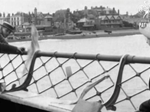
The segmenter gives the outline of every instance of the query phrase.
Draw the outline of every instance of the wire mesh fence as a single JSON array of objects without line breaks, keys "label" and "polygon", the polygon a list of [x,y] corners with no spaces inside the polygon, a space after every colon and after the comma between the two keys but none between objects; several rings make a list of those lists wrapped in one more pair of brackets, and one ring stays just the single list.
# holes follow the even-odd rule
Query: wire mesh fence
[{"label": "wire mesh fence", "polygon": [[[90,101],[97,101],[101,100],[107,108],[109,102],[116,106],[118,111],[122,112],[126,112],[128,110],[137,110],[140,104],[144,101],[150,98],[149,91],[149,84],[150,62],[150,58],[146,57],[139,57],[127,55],[123,56],[100,55],[100,54],[93,55],[87,54],[80,54],[76,53],[70,54],[65,53],[51,52],[47,53],[38,51],[36,52],[29,70],[27,70],[26,74],[22,74],[23,67],[25,66],[26,55],[4,54],[0,54],[0,79],[6,83],[6,92],[13,91],[22,90],[26,90],[38,93],[38,94],[64,100],[76,100],[80,95],[85,87],[93,82],[97,81],[104,76],[108,75],[110,77],[98,84],[89,91],[84,98],[85,100]],[[123,57],[124,61],[120,61]]]}]

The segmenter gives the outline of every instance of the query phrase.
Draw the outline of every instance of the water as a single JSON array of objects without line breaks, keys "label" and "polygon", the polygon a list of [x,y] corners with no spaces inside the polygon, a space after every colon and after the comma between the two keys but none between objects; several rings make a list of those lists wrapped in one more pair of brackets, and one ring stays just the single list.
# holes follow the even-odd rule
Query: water
[{"label": "water", "polygon": [[[52,40],[43,40],[39,42],[41,51],[52,52],[56,52],[54,51],[60,52],[64,52],[73,53],[77,52],[79,53],[96,54],[101,53],[99,54],[115,55],[119,55],[128,54],[140,56],[149,56],[150,54],[150,45],[149,47],[146,43],[145,37],[142,35],[129,35],[131,36],[113,37],[103,37],[91,39],[83,39],[61,40],[54,39]],[[19,47],[23,47],[28,48],[30,44],[30,42],[16,42],[10,44],[15,45]]]},{"label": "water", "polygon": [[[87,39],[83,39],[61,40],[56,40],[58,39],[50,40],[43,40],[39,42],[41,51],[51,52],[55,52],[55,51],[59,52],[76,53],[74,52],[80,53],[93,54],[97,54],[116,55],[120,55],[129,54],[131,55],[149,57],[150,55],[150,47],[146,42],[145,37],[142,35],[134,35],[130,36],[126,35],[128,36],[116,37],[104,37]],[[27,48],[30,46],[30,42],[15,42],[10,44],[20,47],[24,47]],[[130,107],[127,109],[125,108],[128,112],[130,112],[131,107]],[[127,111],[121,110],[117,111],[120,112],[125,112]],[[136,86],[136,83],[134,83],[133,86]],[[123,106],[122,109],[124,109],[124,108]],[[132,93],[134,91],[133,89]],[[139,103],[140,104],[141,100]]]}]

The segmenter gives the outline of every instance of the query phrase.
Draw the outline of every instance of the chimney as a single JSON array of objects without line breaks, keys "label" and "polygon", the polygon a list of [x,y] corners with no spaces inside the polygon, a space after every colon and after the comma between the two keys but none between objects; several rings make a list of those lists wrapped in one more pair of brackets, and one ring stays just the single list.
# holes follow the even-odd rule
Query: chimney
[{"label": "chimney", "polygon": [[87,10],[88,9],[86,5],[84,8],[84,10]]},{"label": "chimney", "polygon": [[118,16],[120,14],[120,10],[118,8]]},{"label": "chimney", "polygon": [[126,16],[128,16],[128,12],[126,12]]},{"label": "chimney", "polygon": [[88,14],[88,10],[87,6],[85,6],[84,11],[84,15],[87,19]]},{"label": "chimney", "polygon": [[37,8],[35,8],[34,11],[35,16],[37,16]]},{"label": "chimney", "polygon": [[3,17],[5,18],[5,13],[3,13]]},{"label": "chimney", "polygon": [[8,12],[7,17],[10,17],[10,13],[9,14]]}]

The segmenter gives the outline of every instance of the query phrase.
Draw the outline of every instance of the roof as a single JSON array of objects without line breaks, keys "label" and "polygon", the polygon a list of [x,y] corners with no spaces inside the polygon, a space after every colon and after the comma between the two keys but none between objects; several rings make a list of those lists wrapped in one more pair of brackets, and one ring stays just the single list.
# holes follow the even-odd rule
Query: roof
[{"label": "roof", "polygon": [[111,15],[106,16],[109,18],[107,19],[114,20],[114,17]]},{"label": "roof", "polygon": [[134,22],[139,23],[142,21],[146,19],[142,18],[134,18],[128,17],[130,18],[123,18],[123,20],[128,22],[131,23],[136,23]]},{"label": "roof", "polygon": [[118,15],[114,15],[114,18],[116,19],[120,19],[122,18]]},{"label": "roof", "polygon": [[83,18],[79,20],[78,23],[83,23],[89,21],[87,18]]},{"label": "roof", "polygon": [[26,22],[21,25],[28,26],[31,24],[27,22]]},{"label": "roof", "polygon": [[54,18],[52,16],[48,15],[46,16],[44,17],[46,18]]},{"label": "roof", "polygon": [[99,19],[103,20],[107,20],[109,18],[105,15],[101,15],[103,16],[99,16]]}]

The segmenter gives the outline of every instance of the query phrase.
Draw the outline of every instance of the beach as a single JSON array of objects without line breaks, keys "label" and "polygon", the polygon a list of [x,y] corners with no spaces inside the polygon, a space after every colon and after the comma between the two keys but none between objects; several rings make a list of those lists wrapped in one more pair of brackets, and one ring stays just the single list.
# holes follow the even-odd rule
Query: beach
[{"label": "beach", "polygon": [[135,29],[130,29],[126,30],[121,30],[111,31],[113,32],[109,34],[103,31],[83,31],[83,33],[81,34],[74,34],[76,35],[68,34],[60,36],[51,36],[48,38],[53,39],[80,39],[89,38],[93,38],[108,37],[113,37],[117,36],[115,37],[120,36],[131,35],[140,34],[139,30]]},{"label": "beach", "polygon": [[113,32],[109,34],[101,30],[95,31],[84,31],[80,34],[67,34],[58,36],[54,35],[49,35],[46,37],[43,38],[48,39],[80,39],[93,38],[108,37],[123,36],[127,35],[131,35],[140,34],[139,30],[135,29],[129,29],[127,30],[117,30],[111,31]]}]

